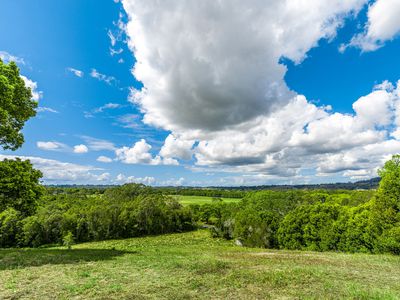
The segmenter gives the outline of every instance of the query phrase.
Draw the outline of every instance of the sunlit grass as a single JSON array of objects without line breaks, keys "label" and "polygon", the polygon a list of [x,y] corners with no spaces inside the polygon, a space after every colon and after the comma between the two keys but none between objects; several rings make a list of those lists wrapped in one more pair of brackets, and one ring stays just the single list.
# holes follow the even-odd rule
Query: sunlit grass
[{"label": "sunlit grass", "polygon": [[239,202],[242,199],[238,198],[218,198],[202,196],[196,196],[176,195],[171,196],[176,199],[183,205],[197,204],[201,205],[206,204],[210,204],[217,199],[220,199],[225,203]]},{"label": "sunlit grass", "polygon": [[72,250],[61,248],[54,248],[26,250],[0,250],[0,299],[176,299],[359,299],[400,299],[400,257],[384,255],[329,253],[252,249],[235,246],[233,242],[211,238],[208,232],[203,230],[189,233],[88,243],[73,246]]}]

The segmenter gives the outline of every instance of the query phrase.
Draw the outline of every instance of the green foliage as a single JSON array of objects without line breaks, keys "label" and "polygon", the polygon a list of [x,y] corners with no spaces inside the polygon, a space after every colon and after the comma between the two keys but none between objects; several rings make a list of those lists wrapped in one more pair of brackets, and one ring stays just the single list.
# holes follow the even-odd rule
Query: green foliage
[{"label": "green foliage", "polygon": [[285,216],[278,233],[279,243],[282,248],[295,249],[306,249],[322,251],[333,250],[352,252],[368,252],[372,253],[387,252],[400,255],[400,155],[395,155],[392,159],[385,163],[384,167],[378,172],[381,177],[379,188],[375,196],[369,199],[365,194],[353,192],[348,199],[345,195],[335,195],[327,197],[319,197],[322,203],[308,204],[299,207]]},{"label": "green foliage", "polygon": [[302,249],[318,251],[323,251],[336,250],[337,246],[337,237],[334,230],[334,225],[343,209],[342,207],[336,204],[317,203],[313,205],[303,205],[298,207],[294,210],[286,215],[280,226],[278,233],[278,238],[280,247],[290,249]]},{"label": "green foliage", "polygon": [[118,238],[123,238],[166,233],[187,231],[195,228],[190,209],[181,205],[175,200],[141,185],[131,184],[112,189],[107,195],[101,196],[85,195],[81,193],[48,195],[42,198],[40,205],[35,215],[23,219],[20,224],[20,231],[14,243],[6,246],[30,246],[35,247],[46,244],[65,244],[65,238],[70,232],[76,242],[80,242]]},{"label": "green foliage", "polygon": [[255,246],[271,248],[278,248],[278,242],[276,234],[280,223],[286,213],[294,208],[301,200],[302,192],[290,191],[286,192],[267,191],[251,193],[243,199],[239,210],[234,217],[234,227],[233,234],[234,238],[240,240],[244,246]]},{"label": "green foliage", "polygon": [[112,188],[106,190],[104,194],[104,197],[109,199],[111,201],[116,202],[121,201],[132,200],[136,198],[136,197],[140,195],[157,194],[161,194],[160,192],[153,188],[146,186],[142,184],[124,184],[124,185]]},{"label": "green foliage", "polygon": [[35,211],[37,202],[41,195],[43,194],[44,190],[39,181],[42,176],[41,172],[33,168],[31,163],[27,160],[24,161],[18,158],[14,160],[6,159],[0,162],[0,211],[4,210],[11,207],[19,211],[26,216],[33,214]]},{"label": "green foliage", "polygon": [[382,178],[373,203],[373,216],[376,224],[381,232],[394,226],[400,222],[400,155],[394,155],[392,159],[386,162],[383,168],[379,170],[379,174]]},{"label": "green foliage", "polygon": [[15,150],[23,144],[24,138],[21,131],[26,121],[30,118],[36,115],[37,102],[32,99],[32,94],[30,88],[25,86],[24,80],[20,77],[18,66],[12,61],[8,65],[3,63],[0,58],[0,145],[5,149]]},{"label": "green foliage", "polygon": [[17,244],[17,238],[21,230],[21,226],[20,223],[22,219],[21,213],[12,208],[8,208],[0,213],[0,248],[8,247],[13,246]]},{"label": "green foliage", "polygon": [[245,246],[273,248],[300,249],[305,250],[326,251],[365,252],[372,253],[387,252],[396,254],[400,253],[400,239],[398,234],[400,225],[400,156],[394,156],[392,160],[388,161],[379,173],[382,177],[381,183],[377,192],[371,191],[320,190],[304,191],[266,191],[250,193],[238,204],[227,208],[231,211],[212,215],[216,216],[216,220],[210,218],[210,207],[195,207],[196,216],[200,215],[200,219],[204,222],[216,226],[212,228],[213,235],[238,240]]},{"label": "green foliage", "polygon": [[396,226],[384,231],[382,235],[380,236],[379,241],[380,252],[387,253],[395,254],[396,255],[400,255],[400,226]]}]

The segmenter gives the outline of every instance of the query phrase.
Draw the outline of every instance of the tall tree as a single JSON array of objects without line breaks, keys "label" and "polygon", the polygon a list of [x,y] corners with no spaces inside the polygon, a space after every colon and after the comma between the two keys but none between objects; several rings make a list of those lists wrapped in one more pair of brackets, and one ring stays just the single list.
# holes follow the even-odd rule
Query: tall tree
[{"label": "tall tree", "polygon": [[19,69],[13,61],[6,65],[0,58],[0,145],[5,149],[15,150],[23,145],[24,139],[22,132],[21,131],[26,121],[30,118],[36,115],[37,102],[32,99],[32,92],[30,88],[26,86],[24,81],[20,76]]},{"label": "tall tree", "polygon": [[19,211],[26,216],[35,213],[37,201],[43,193],[44,189],[40,182],[42,175],[41,171],[35,170],[29,160],[24,161],[18,158],[13,160],[6,159],[0,162],[0,211],[4,210],[8,208],[13,208]]},{"label": "tall tree", "polygon": [[378,172],[381,179],[375,198],[374,205],[375,219],[380,223],[379,225],[383,228],[387,228],[392,226],[400,221],[400,155],[393,155],[392,159],[386,162],[384,166]]}]

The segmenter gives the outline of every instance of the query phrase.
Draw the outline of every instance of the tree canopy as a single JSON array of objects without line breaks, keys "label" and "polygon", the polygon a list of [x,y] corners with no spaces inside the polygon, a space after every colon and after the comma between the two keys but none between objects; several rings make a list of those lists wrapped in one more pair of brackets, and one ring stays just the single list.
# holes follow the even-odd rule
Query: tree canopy
[{"label": "tree canopy", "polygon": [[36,115],[37,102],[32,99],[32,93],[30,88],[26,86],[24,81],[20,76],[19,69],[13,61],[6,65],[0,58],[0,145],[5,149],[15,150],[23,145],[24,139],[22,132],[21,131],[26,121],[30,118]]},{"label": "tree canopy", "polygon": [[19,211],[24,215],[31,215],[35,210],[37,201],[43,193],[44,189],[39,180],[42,176],[41,171],[33,169],[31,162],[27,160],[24,161],[18,158],[14,160],[6,159],[0,162],[0,212],[8,208],[13,208]]}]

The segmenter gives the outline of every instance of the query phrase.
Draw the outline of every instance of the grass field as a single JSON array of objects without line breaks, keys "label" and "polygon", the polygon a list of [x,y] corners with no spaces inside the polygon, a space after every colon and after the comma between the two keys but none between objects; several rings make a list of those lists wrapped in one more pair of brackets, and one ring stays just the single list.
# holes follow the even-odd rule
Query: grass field
[{"label": "grass field", "polygon": [[[214,198],[213,197],[199,196],[188,196],[176,195],[171,196],[173,197],[179,201],[182,205],[199,204],[199,205],[212,203],[212,202]],[[238,198],[221,198],[223,202],[229,203],[234,202],[238,202],[242,199]]]},{"label": "grass field", "polygon": [[194,232],[151,237],[89,243],[76,245],[70,250],[55,248],[20,250],[12,249],[0,250],[0,299],[211,299],[400,299],[400,257],[379,255],[278,251],[244,248],[235,246],[232,242],[210,238],[209,233],[203,230]]}]

